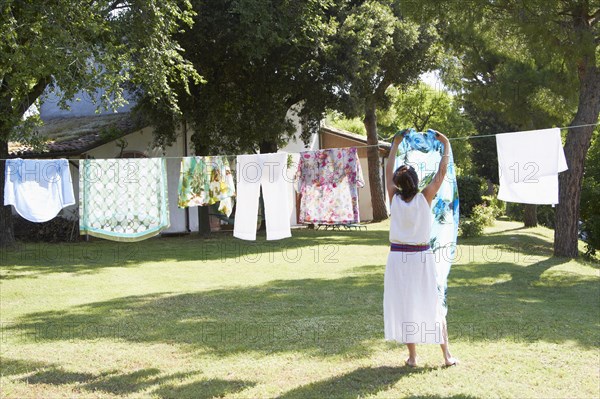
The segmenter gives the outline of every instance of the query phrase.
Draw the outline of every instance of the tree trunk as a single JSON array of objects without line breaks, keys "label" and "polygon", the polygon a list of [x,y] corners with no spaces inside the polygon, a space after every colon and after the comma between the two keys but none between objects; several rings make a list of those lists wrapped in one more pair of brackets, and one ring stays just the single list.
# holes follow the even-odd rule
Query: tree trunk
[{"label": "tree trunk", "polygon": [[537,205],[533,204],[525,204],[524,209],[524,226],[527,227],[535,227],[538,225],[537,212]]},{"label": "tree trunk", "polygon": [[374,100],[370,100],[366,102],[364,123],[367,133],[367,144],[371,146],[367,148],[368,160],[368,173],[370,184],[370,189],[373,212],[373,221],[381,221],[388,218],[387,209],[385,205],[381,176],[381,166],[379,158],[379,149],[377,145],[379,142],[377,132],[377,128],[376,105]]},{"label": "tree trunk", "polygon": [[[589,126],[570,129],[568,133],[564,149],[569,169],[559,175],[559,203],[556,209],[556,223],[554,241],[554,255],[557,256],[574,258],[578,256],[578,232],[580,199],[585,160],[590,144],[594,126]],[[593,57],[584,60],[580,68],[579,78],[580,84],[578,109],[576,115],[571,124],[573,126],[597,123],[600,112],[600,71],[594,63]]]},{"label": "tree trunk", "polygon": [[0,200],[2,200],[2,204],[0,214],[0,252],[7,248],[11,248],[15,246],[15,242],[12,218],[12,210],[11,206],[3,206],[5,175],[5,170],[6,162],[4,161],[8,156],[8,142],[3,139],[0,143],[0,166]]}]

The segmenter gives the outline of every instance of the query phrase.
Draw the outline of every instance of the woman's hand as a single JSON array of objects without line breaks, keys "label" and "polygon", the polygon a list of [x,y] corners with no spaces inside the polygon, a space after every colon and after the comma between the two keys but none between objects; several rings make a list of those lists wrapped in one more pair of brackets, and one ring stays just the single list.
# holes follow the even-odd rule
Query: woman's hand
[{"label": "woman's hand", "polygon": [[442,143],[446,145],[449,141],[447,137],[443,134],[438,131],[435,131],[436,135],[436,139],[440,141]]},{"label": "woman's hand", "polygon": [[407,129],[403,129],[405,130],[399,131],[397,132],[394,137],[392,141],[392,143],[396,142],[397,138],[398,140],[399,138],[398,143],[401,143],[404,138],[409,132],[411,130]]}]

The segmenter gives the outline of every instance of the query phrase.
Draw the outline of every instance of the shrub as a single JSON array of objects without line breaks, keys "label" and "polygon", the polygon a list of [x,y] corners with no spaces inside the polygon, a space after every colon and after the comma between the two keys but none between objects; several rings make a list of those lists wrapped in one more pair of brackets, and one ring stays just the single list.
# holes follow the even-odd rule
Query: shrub
[{"label": "shrub", "polygon": [[593,256],[600,247],[600,208],[598,205],[598,198],[600,198],[600,139],[599,128],[597,128],[590,148],[588,152],[586,160],[584,177],[581,194],[581,202],[580,217],[581,221],[580,232],[580,236],[586,243],[586,256]]},{"label": "shrub", "polygon": [[511,220],[516,221],[523,221],[524,212],[524,208],[523,204],[521,204],[509,202],[506,206],[506,211],[505,213],[507,217]]},{"label": "shrub", "polygon": [[538,224],[542,225],[551,229],[555,229],[555,208],[550,205],[543,205],[537,207],[537,212]]},{"label": "shrub", "polygon": [[495,220],[495,208],[484,204],[478,204],[473,207],[471,218],[467,220],[461,220],[459,224],[459,232],[462,237],[476,237],[482,235],[485,227],[492,226]]},{"label": "shrub", "polygon": [[[537,214],[538,224],[549,228],[554,229],[555,227],[555,208],[550,205],[537,205]],[[506,208],[506,216],[511,220],[523,222],[524,220],[524,204],[512,203],[507,203]]]},{"label": "shrub", "polygon": [[494,218],[498,218],[505,215],[507,207],[507,203],[498,199],[497,196],[497,190],[498,192],[497,186],[494,186],[494,191],[493,195],[482,196],[485,204],[493,210]]},{"label": "shrub", "polygon": [[475,222],[475,223],[480,224],[484,227],[491,226],[493,225],[495,220],[494,213],[494,208],[481,204],[477,205],[473,208],[471,220]]},{"label": "shrub", "polygon": [[[600,184],[595,184],[595,185],[582,188],[582,199],[581,216],[582,222],[580,228],[580,238],[586,242],[586,256],[590,257],[596,254],[596,250],[600,249],[600,213],[598,205],[598,199],[600,196]],[[585,178],[589,181],[592,179]]]},{"label": "shrub", "polygon": [[486,180],[478,176],[471,175],[457,176],[457,182],[460,200],[460,206],[461,214],[466,217],[471,216],[474,207],[479,204],[483,204],[483,196],[487,187]]},{"label": "shrub", "polygon": [[61,217],[57,217],[47,222],[41,223],[37,223],[31,222],[18,216],[13,216],[13,222],[15,238],[23,241],[36,242],[63,242],[78,241],[80,237],[78,221],[67,220]]},{"label": "shrub", "polygon": [[477,237],[482,235],[484,230],[484,226],[483,225],[472,220],[461,220],[459,224],[459,232],[460,236],[466,238],[473,237]]}]

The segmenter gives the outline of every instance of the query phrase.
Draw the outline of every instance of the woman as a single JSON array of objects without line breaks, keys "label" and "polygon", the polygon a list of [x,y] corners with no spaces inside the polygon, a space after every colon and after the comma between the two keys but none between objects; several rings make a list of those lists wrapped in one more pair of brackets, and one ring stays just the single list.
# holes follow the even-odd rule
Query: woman
[{"label": "woman", "polygon": [[447,137],[436,131],[436,137],[443,145],[444,151],[438,170],[433,179],[420,193],[418,189],[419,180],[416,172],[410,165],[403,165],[394,171],[396,152],[407,130],[395,135],[386,168],[386,179],[391,211],[390,234],[391,249],[387,261],[384,280],[384,313],[385,339],[405,343],[410,354],[404,363],[411,367],[417,366],[416,343],[436,343],[441,345],[445,366],[458,365],[458,360],[452,357],[449,350],[445,317],[437,293],[435,257],[429,246],[432,219],[431,204],[445,177],[449,159],[450,146]]}]

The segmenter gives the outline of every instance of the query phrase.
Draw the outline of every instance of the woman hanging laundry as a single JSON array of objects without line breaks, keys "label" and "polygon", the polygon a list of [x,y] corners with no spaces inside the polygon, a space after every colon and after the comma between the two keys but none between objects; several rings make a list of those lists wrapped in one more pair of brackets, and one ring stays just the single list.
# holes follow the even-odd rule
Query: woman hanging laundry
[{"label": "woman hanging laundry", "polygon": [[457,359],[451,356],[448,345],[448,337],[443,304],[438,294],[435,257],[429,245],[432,220],[431,204],[444,179],[448,165],[450,147],[447,137],[436,131],[436,138],[443,144],[444,150],[438,170],[432,181],[420,193],[418,189],[419,178],[412,166],[402,165],[394,171],[395,157],[399,146],[408,130],[395,135],[386,169],[386,176],[391,213],[390,234],[391,249],[387,261],[384,280],[384,298],[383,302],[385,339],[407,344],[409,355],[405,362],[409,367],[417,366],[416,343],[441,344],[445,366],[457,365]]}]

